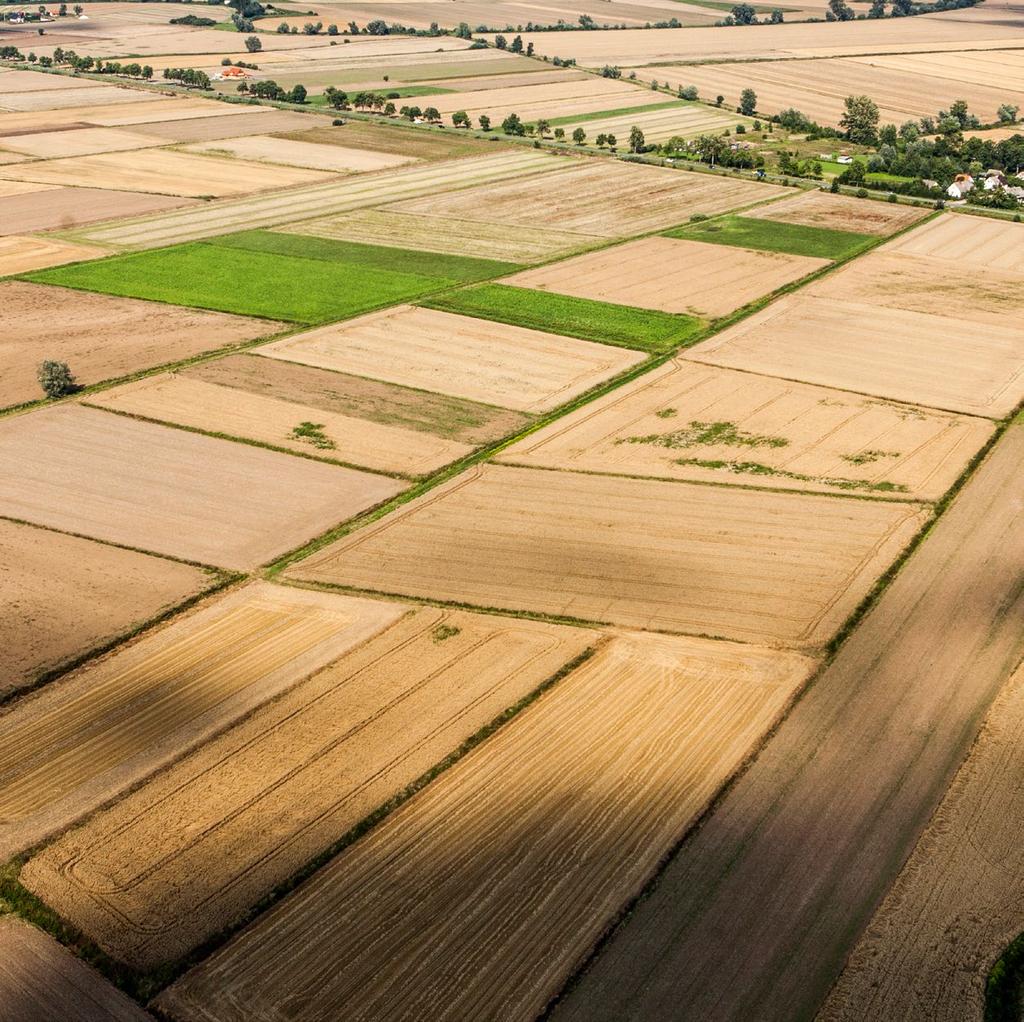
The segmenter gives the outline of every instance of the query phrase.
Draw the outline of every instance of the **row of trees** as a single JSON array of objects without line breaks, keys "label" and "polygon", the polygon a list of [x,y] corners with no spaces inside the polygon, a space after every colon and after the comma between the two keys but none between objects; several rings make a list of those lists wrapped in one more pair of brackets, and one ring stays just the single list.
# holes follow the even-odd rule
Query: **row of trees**
[{"label": "row of trees", "polygon": [[163,71],[164,78],[192,88],[197,88],[207,90],[211,88],[211,82],[209,76],[201,70],[190,68],[168,68]]}]

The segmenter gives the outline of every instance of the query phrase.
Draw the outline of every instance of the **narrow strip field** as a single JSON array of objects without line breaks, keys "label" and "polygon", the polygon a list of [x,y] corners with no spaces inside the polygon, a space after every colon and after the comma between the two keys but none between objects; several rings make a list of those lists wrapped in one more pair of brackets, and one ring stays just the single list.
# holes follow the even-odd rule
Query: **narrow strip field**
[{"label": "narrow strip field", "polygon": [[326,145],[309,142],[289,141],[265,135],[253,135],[229,140],[222,139],[191,145],[188,151],[228,156],[243,160],[346,173],[361,173],[384,170],[414,162],[416,158],[376,153],[334,145]]},{"label": "narrow strip field", "polygon": [[271,698],[282,693],[397,620],[405,609],[400,606],[253,583],[215,600],[16,703],[0,719],[0,857],[5,859],[58,831]]},{"label": "narrow strip field", "polygon": [[62,241],[28,236],[0,236],[0,276],[25,272],[76,261],[92,259],[107,254],[106,250],[93,246],[80,245]]},{"label": "narrow strip field", "polygon": [[832,260],[850,257],[877,240],[873,235],[741,216],[727,216],[700,223],[686,225],[666,233],[669,237],[736,247]]},{"label": "narrow strip field", "polygon": [[1012,222],[969,216],[945,215],[894,241],[884,251],[898,253],[909,258],[923,256],[943,260],[953,266],[981,274],[990,270],[1003,271],[1024,276],[1024,226]]},{"label": "narrow strip field", "polygon": [[[1024,428],[1015,426],[1005,435],[827,669],[800,700],[757,759],[663,873],[655,887],[606,946],[552,1016],[559,1022],[673,1018],[685,1004],[686,1017],[714,1022],[747,1017],[769,1022],[812,1018],[834,982],[858,936],[914,846],[968,750],[995,695],[1024,655],[1024,523],[1019,512],[1024,493]],[[978,876],[960,881],[967,899]]]},{"label": "narrow strip field", "polygon": [[909,227],[929,214],[929,210],[914,206],[866,201],[849,196],[835,195],[819,190],[803,191],[795,196],[762,206],[745,213],[745,217],[823,229],[887,236]]},{"label": "narrow strip field", "polygon": [[814,661],[755,647],[650,636],[616,638],[586,663],[220,951],[158,997],[156,1004],[174,1019],[275,1020],[315,985],[318,998],[308,1018],[459,1020],[473,1018],[526,1022],[535,1018],[606,924],[655,869],[659,859],[694,820],[802,686]]}]

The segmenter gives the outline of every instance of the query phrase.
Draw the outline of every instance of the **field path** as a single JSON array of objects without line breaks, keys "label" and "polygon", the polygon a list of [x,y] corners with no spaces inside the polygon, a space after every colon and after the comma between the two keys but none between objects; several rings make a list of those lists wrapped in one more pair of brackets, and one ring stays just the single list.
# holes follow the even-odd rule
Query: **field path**
[{"label": "field path", "polygon": [[886,593],[712,816],[663,873],[655,889],[610,941],[552,1015],[559,1022],[648,1019],[795,1021],[813,1017],[863,927],[904,862],[973,741],[991,701],[1024,652],[1024,428],[1015,425],[1001,441]]}]

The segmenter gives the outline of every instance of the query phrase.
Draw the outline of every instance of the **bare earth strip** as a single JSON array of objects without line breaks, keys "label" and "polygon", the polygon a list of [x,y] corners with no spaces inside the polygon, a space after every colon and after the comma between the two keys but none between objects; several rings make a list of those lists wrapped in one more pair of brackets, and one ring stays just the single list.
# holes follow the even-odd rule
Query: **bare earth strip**
[{"label": "bare earth strip", "polygon": [[1019,824],[1024,806],[1024,669],[1019,669],[993,705],[974,746],[901,873],[862,938],[819,1016],[822,1022],[884,1018],[949,1022],[984,1017],[986,978],[992,964],[1021,930],[1024,908]]},{"label": "bare earth strip", "polygon": [[850,196],[834,195],[815,189],[750,211],[744,216],[821,228],[887,236],[902,230],[928,215],[929,210],[906,205],[864,201]]},{"label": "bare earth strip", "polygon": [[318,997],[302,1001],[302,1019],[494,1019],[521,1022],[534,1019],[616,912],[636,891],[805,682],[814,661],[762,649],[688,639],[649,636],[618,638],[337,859],[228,946],[163,993],[155,1002],[174,1019],[271,1020],[315,985]]},{"label": "bare earth strip", "polygon": [[43,932],[11,915],[0,917],[0,1009],[6,1022],[132,1022],[151,1022],[151,1016],[72,954]]},{"label": "bare earth strip", "polygon": [[641,308],[715,318],[729,314],[749,302],[829,265],[829,260],[653,236],[517,274],[504,279],[503,283]]},{"label": "bare earth strip", "polygon": [[723,482],[826,492],[856,492],[935,500],[947,491],[994,430],[990,420],[941,413],[802,384],[678,360],[668,364],[532,434],[501,452],[501,461],[528,466],[711,482]]},{"label": "bare earth strip", "polygon": [[284,140],[264,135],[253,135],[248,137],[199,143],[190,146],[188,151],[229,156],[245,160],[344,173],[359,173],[383,170],[419,161],[412,157],[371,152],[339,146]]},{"label": "bare earth strip", "polygon": [[376,523],[345,537],[290,569],[292,577],[482,606],[526,610],[623,625],[810,648],[827,642],[887,566],[906,545],[925,519],[922,509],[895,503],[612,478],[490,465],[473,469]]},{"label": "bare earth strip", "polygon": [[910,258],[925,256],[946,261],[961,269],[983,274],[989,270],[1004,271],[1024,276],[1024,226],[1010,222],[971,216],[949,214],[939,218],[896,240],[886,247],[885,251],[899,253]]},{"label": "bare earth strip", "polygon": [[690,350],[685,357],[717,365],[809,382],[954,411],[997,418],[1010,413],[1024,397],[1024,327],[988,324],[837,299],[790,295]]},{"label": "bare earth strip", "polygon": [[[10,280],[0,283],[0,364],[4,365],[0,382],[0,407],[43,397],[36,376],[37,365],[46,358],[67,361],[80,385],[87,385],[278,332],[284,324],[250,318]],[[72,246],[35,238],[43,245]],[[6,245],[0,239],[0,252]]]},{"label": "bare earth strip", "polygon": [[144,422],[82,406],[66,404],[9,418],[0,423],[0,514],[143,549],[230,568],[247,569],[274,558],[341,521],[399,492],[405,485],[396,480]]},{"label": "bare earth strip", "polygon": [[[0,276],[26,272],[76,261],[81,261],[99,257],[108,254],[107,250],[50,239],[27,236],[0,236]],[[8,367],[5,363],[4,383],[6,383]]]},{"label": "bare earth strip", "polygon": [[41,674],[54,669],[127,632],[205,589],[213,581],[202,569],[26,525],[0,520],[0,576],[3,580],[3,613],[0,617],[0,698],[32,682]]},{"label": "bare earth strip", "polygon": [[194,748],[227,725],[294,685],[396,621],[405,609],[399,605],[309,592],[260,582],[247,585],[192,612],[15,703],[0,719],[0,852],[4,860],[70,824],[127,787]]},{"label": "bare earth strip", "polygon": [[643,354],[530,329],[411,306],[402,306],[297,335],[259,348],[259,355],[297,362],[531,412],[551,409],[646,358]]},{"label": "bare earth strip", "polygon": [[925,827],[972,742],[993,697],[1024,655],[1024,523],[1019,512],[1024,492],[1024,428],[1012,427],[826,670],[809,689],[744,776],[666,870],[651,895],[640,904],[553,1016],[560,1022],[635,1019],[757,1020],[785,1022],[812,1017],[834,982],[849,951]]},{"label": "bare earth strip", "polygon": [[[91,396],[90,404],[149,418],[247,439],[253,439],[306,454],[317,455],[379,470],[417,475],[432,471],[471,452],[472,447],[418,432],[382,425],[358,418],[326,412],[296,403],[254,394],[172,373],[149,378]],[[312,421],[321,431],[325,446],[314,446],[309,439],[294,436],[295,428]]]},{"label": "bare earth strip", "polygon": [[599,637],[592,631],[424,607],[328,667],[33,859],[21,874],[25,883],[114,955],[143,970],[176,958],[244,916],[247,909],[504,711],[538,687]]}]

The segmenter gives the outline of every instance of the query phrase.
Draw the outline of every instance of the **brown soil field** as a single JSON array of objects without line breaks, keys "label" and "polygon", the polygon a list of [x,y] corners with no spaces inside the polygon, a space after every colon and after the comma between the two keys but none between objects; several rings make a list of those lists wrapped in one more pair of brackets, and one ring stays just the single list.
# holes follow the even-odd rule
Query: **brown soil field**
[{"label": "brown soil field", "polygon": [[662,856],[679,839],[801,688],[814,663],[806,658],[746,646],[658,636],[619,637],[286,899],[219,953],[171,987],[155,1002],[174,1019],[194,1018],[196,1010],[219,1020],[269,1020],[317,979],[317,1018],[498,1019],[525,1022],[535,1019],[611,920],[652,874]]},{"label": "brown soil field", "polygon": [[[527,175],[543,176],[550,188],[552,176],[564,174],[573,165],[542,152],[505,150],[491,154],[426,166],[415,165],[370,176],[341,179],[328,184],[239,200],[203,204],[200,208],[101,227],[82,234],[102,243],[133,248],[150,248],[239,230],[270,226],[372,206],[424,194],[433,195],[431,211],[435,213],[440,193],[486,182],[496,182],[502,179]],[[24,227],[11,233],[24,233]]]},{"label": "brown soil field", "polygon": [[[37,365],[45,358],[67,361],[80,384],[88,385],[277,332],[283,325],[276,322],[18,281],[0,282],[0,363],[5,367],[0,381],[0,407],[43,397],[36,376]],[[31,239],[43,245],[59,245],[63,243]],[[21,239],[0,239],[0,254],[6,247],[5,241]]]},{"label": "brown soil field", "polygon": [[188,151],[219,155],[277,165],[283,165],[344,173],[360,173],[384,170],[418,161],[413,158],[308,142],[290,141],[264,135],[254,135],[230,140],[222,139],[190,146]]},{"label": "brown soil field", "polygon": [[813,190],[748,211],[743,216],[828,229],[887,236],[908,227],[929,214],[930,210],[905,205],[866,201],[849,196],[834,195],[818,190]]},{"label": "brown soil field", "polygon": [[82,406],[67,404],[5,419],[0,426],[0,514],[133,547],[235,569],[250,569],[288,551],[337,523],[399,492],[404,486],[396,480],[144,422]]},{"label": "brown soil field", "polygon": [[424,607],[323,670],[34,858],[22,873],[22,881],[119,959],[143,970],[179,958],[207,938],[242,918],[250,907],[504,711],[534,690],[599,638],[593,631]]},{"label": "brown soil field", "polygon": [[280,695],[396,621],[406,609],[400,605],[311,592],[255,582],[215,599],[14,703],[0,718],[0,852],[4,859],[59,831],[117,794],[170,763],[269,700]]},{"label": "brown soil field", "polygon": [[56,190],[54,186],[44,185],[25,182],[0,181],[0,198],[6,198],[12,196],[18,196],[30,193],[51,190]]},{"label": "brown soil field", "polygon": [[[623,237],[670,227],[683,222],[694,213],[714,214],[787,193],[781,187],[614,161],[593,160],[569,164],[573,171],[556,178],[538,178],[470,188],[443,197],[444,213],[455,220],[482,220],[529,228],[537,226],[606,237]],[[440,205],[437,195],[393,205],[389,208],[402,212],[436,214]],[[579,195],[588,195],[588,202],[580,203]]]},{"label": "brown soil field", "polygon": [[135,126],[131,129],[147,136],[161,139],[165,143],[196,143],[260,133],[280,132],[307,129],[312,125],[321,123],[320,119],[307,114],[261,107],[248,109],[260,111],[262,116],[254,117],[250,113],[212,117],[191,117],[160,122],[155,121]]},{"label": "brown soil field", "polygon": [[656,889],[635,910],[552,1017],[558,1022],[672,1018],[683,1003],[690,1017],[715,1022],[745,1018],[776,1022],[812,1018],[838,975],[859,934],[907,858],[970,747],[991,701],[1024,655],[1024,525],[1019,508],[1024,495],[1024,428],[1012,427],[826,669],[806,691],[751,766],[663,872]]},{"label": "brown soil field", "polygon": [[497,152],[509,152],[505,144],[476,139],[473,135],[422,131],[410,125],[404,126],[400,123],[378,123],[349,121],[343,126],[310,127],[305,130],[281,132],[276,136],[283,139],[335,145],[374,152],[416,157],[421,160],[430,161],[466,156],[493,155]]},{"label": "brown soil field", "polygon": [[1024,278],[1024,226],[1007,221],[964,215],[950,215],[940,217],[887,245],[884,251],[899,253],[908,258],[929,257],[955,264],[961,272],[966,270],[982,279],[991,270],[1017,274]]},{"label": "brown soil field", "polygon": [[994,430],[989,420],[933,412],[793,382],[681,361],[671,362],[555,422],[501,452],[501,461],[524,466],[828,492],[848,492],[936,501],[947,491]]},{"label": "brown soil field", "polygon": [[[26,236],[0,236],[0,276],[21,273],[71,262],[86,260],[109,254],[108,250],[49,239]],[[0,387],[0,391],[6,388],[8,367],[5,363],[5,378]],[[0,341],[0,347],[5,346],[4,341]],[[1,320],[5,313],[0,312]]]},{"label": "brown soil field", "polygon": [[0,519],[0,573],[4,580],[4,614],[0,619],[0,699],[29,684],[43,674],[68,663],[109,642],[198,593],[212,583],[209,575],[197,568],[71,536]]},{"label": "brown soil field", "polygon": [[1024,787],[1024,764],[1021,753],[1024,736],[1024,669],[1019,669],[991,708],[976,742],[912,854],[847,963],[846,968],[818,1018],[824,1021],[871,1018],[927,1018],[940,1022],[984,1017],[987,972],[1020,930],[1024,911],[1019,833]]},{"label": "brown soil field", "polygon": [[523,413],[442,395],[280,360],[238,354],[199,364],[181,371],[185,376],[326,411],[477,446],[520,431],[531,419]]},{"label": "brown soil field", "polygon": [[526,412],[550,410],[608,378],[646,359],[642,353],[510,325],[411,306],[401,306],[282,339],[258,349],[261,355],[443,393]]},{"label": "brown soil field", "polygon": [[1024,328],[976,324],[969,321],[851,301],[789,295],[686,353],[694,360],[943,409],[996,418],[1010,413],[1024,397]]},{"label": "brown soil field", "polygon": [[48,132],[35,132],[23,135],[4,136],[3,147],[30,156],[45,159],[78,156],[119,151],[135,150],[167,144],[162,138],[148,137],[140,132],[130,132],[120,128],[95,127]]},{"label": "brown soil field", "polygon": [[829,265],[829,260],[662,237],[650,237],[527,271],[502,279],[502,283],[670,313],[685,313],[711,319],[727,315],[746,304]]},{"label": "brown soil field", "polygon": [[[155,376],[89,397],[89,404],[143,417],[236,437],[255,440],[303,453],[388,472],[421,475],[437,469],[473,451],[471,446],[350,416],[318,410],[302,404],[238,390],[175,373]],[[293,433],[300,424],[315,420],[330,447],[319,447]]]},{"label": "brown soil field", "polygon": [[45,933],[11,915],[0,916],[0,1004],[8,1022],[66,1022],[70,1019],[80,1022],[152,1022],[150,1015]]},{"label": "brown soil field", "polygon": [[538,612],[618,625],[724,637],[779,645],[811,647],[826,643],[926,519],[923,509],[894,503],[596,476],[490,465],[474,468],[385,518],[334,543],[289,569],[294,578],[477,605]]},{"label": "brown soil field", "polygon": [[277,229],[291,233],[373,244],[522,263],[537,262],[603,243],[605,238],[563,231],[514,227],[498,222],[454,220],[444,215],[417,214],[368,209],[341,215],[316,219]]}]

